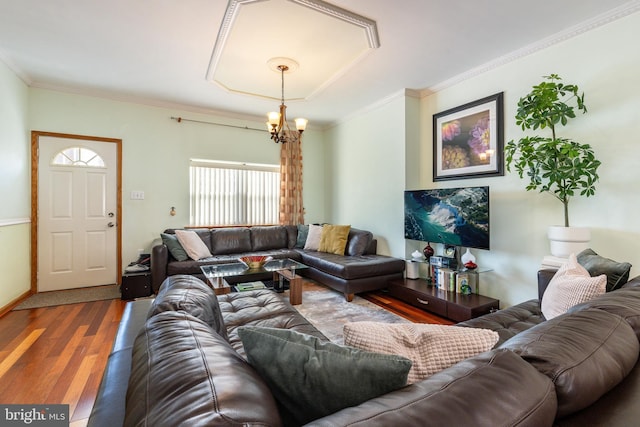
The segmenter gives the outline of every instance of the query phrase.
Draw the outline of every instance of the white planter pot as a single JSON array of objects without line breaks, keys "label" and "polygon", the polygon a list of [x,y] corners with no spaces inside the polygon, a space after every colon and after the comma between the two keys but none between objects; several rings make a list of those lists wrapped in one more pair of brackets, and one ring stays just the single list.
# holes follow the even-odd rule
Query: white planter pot
[{"label": "white planter pot", "polygon": [[550,226],[548,229],[548,236],[550,243],[551,255],[558,257],[566,258],[572,253],[576,254],[589,247],[590,237],[590,229],[585,227],[576,227]]}]

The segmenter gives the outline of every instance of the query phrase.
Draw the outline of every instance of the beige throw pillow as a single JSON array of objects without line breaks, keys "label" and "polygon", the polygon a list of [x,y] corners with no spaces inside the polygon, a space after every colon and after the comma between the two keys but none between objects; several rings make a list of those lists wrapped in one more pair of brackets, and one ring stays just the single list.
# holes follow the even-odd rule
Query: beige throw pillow
[{"label": "beige throw pillow", "polygon": [[390,324],[374,322],[355,322],[345,324],[343,331],[345,345],[373,352],[399,355],[410,359],[413,364],[408,376],[408,384],[415,383],[455,364],[460,361],[493,348],[499,338],[498,333],[487,329],[472,328],[444,325],[426,324]]},{"label": "beige throw pillow", "polygon": [[571,254],[567,262],[559,268],[549,283],[542,298],[541,305],[541,311],[547,320],[551,319],[565,313],[570,308],[576,305],[590,300],[597,296],[606,293],[607,276],[603,274],[596,277],[591,277],[588,271],[577,262],[576,254]]},{"label": "beige throw pillow", "polygon": [[306,241],[304,246],[304,250],[318,251],[322,234],[323,227],[319,225],[309,224],[309,230]]},{"label": "beige throw pillow", "polygon": [[175,233],[179,242],[189,257],[194,260],[198,260],[211,257],[212,256],[208,248],[195,231],[189,230],[176,230]]}]

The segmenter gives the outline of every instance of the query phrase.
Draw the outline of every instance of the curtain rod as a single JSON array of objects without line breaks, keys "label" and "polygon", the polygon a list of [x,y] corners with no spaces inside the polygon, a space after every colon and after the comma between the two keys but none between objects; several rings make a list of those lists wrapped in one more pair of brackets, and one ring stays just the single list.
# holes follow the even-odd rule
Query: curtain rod
[{"label": "curtain rod", "polygon": [[180,117],[173,117],[172,115],[171,119],[176,121],[179,123],[184,122],[182,121],[189,122],[208,124],[218,126],[228,127],[255,131],[266,132],[266,129],[261,129],[253,128],[246,126],[242,126],[232,125],[220,123],[204,121],[184,118]]}]

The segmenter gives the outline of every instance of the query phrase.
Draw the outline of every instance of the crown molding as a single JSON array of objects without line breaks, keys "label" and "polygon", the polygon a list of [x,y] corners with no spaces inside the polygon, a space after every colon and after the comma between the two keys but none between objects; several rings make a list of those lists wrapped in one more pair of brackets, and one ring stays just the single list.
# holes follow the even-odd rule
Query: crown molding
[{"label": "crown molding", "polygon": [[29,77],[23,70],[13,63],[5,53],[0,49],[0,62],[4,63],[10,70],[28,86],[31,86],[33,82]]},{"label": "crown molding", "polygon": [[409,97],[418,99],[421,98],[421,91],[405,88],[391,94],[386,97],[381,99],[338,120],[330,123],[323,128],[326,129],[332,128],[349,121],[357,117],[376,110],[385,105],[401,98]]},{"label": "crown molding", "polygon": [[462,82],[498,68],[502,66],[560,43],[640,11],[640,0],[633,0],[618,7],[598,16],[519,49],[460,74],[435,85],[420,91],[421,97],[425,97],[453,86]]},{"label": "crown molding", "polygon": [[135,95],[129,95],[117,92],[94,90],[84,88],[80,88],[35,82],[29,87],[63,93],[96,98],[119,102],[128,103],[171,110],[178,110],[186,112],[224,117],[232,119],[245,120],[262,123],[266,120],[261,116],[227,110],[220,110],[193,105],[174,102],[164,101],[154,98]]}]

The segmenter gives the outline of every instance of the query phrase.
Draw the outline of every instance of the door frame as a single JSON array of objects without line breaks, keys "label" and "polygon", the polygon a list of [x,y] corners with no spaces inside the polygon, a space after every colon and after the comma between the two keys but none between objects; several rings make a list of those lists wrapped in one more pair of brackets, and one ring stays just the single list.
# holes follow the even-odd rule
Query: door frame
[{"label": "door frame", "polygon": [[50,137],[73,140],[86,140],[116,144],[116,201],[117,205],[116,210],[117,227],[116,234],[116,284],[121,285],[122,257],[122,144],[122,139],[90,136],[38,131],[31,131],[31,246],[31,294],[37,294],[38,252],[38,231],[39,219],[38,214],[39,192],[38,184],[39,170],[39,141],[40,137]]}]

